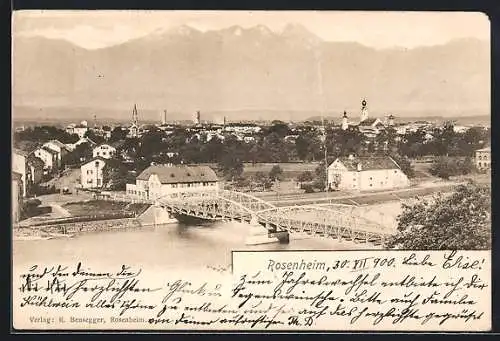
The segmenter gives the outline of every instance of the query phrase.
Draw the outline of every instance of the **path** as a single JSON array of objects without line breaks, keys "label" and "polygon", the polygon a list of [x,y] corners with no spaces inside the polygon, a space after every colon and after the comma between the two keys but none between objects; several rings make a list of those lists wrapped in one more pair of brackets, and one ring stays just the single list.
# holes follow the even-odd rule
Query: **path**
[{"label": "path", "polygon": [[71,213],[60,205],[56,203],[47,203],[47,205],[52,207],[52,213],[58,216],[54,217],[56,218],[72,217]]},{"label": "path", "polygon": [[[375,198],[378,196],[383,196],[390,195],[394,198],[391,200],[400,200],[398,194],[403,194],[414,193],[414,195],[427,195],[439,191],[448,191],[458,184],[456,183],[446,184],[442,183],[438,185],[415,187],[386,191],[363,193],[353,193],[341,195],[329,195],[329,193],[323,193],[322,197],[309,198],[305,197],[296,197],[292,199],[284,198],[276,200],[269,200],[270,203],[280,206],[284,205],[303,204],[309,204],[330,202],[346,200],[352,203],[358,201],[355,199],[364,198]],[[386,199],[382,199],[381,202],[389,200]]]}]

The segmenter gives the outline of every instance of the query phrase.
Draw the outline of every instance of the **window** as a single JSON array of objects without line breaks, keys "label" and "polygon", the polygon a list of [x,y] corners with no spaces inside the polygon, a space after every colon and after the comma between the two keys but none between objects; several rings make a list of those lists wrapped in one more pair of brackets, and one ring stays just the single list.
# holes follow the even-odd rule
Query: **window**
[{"label": "window", "polygon": [[90,177],[87,181],[87,183],[91,184],[93,181],[92,177],[91,179]]},{"label": "window", "polygon": [[101,185],[101,179],[97,179],[97,186]]},{"label": "window", "polygon": [[483,167],[482,166],[482,163],[480,161],[478,164],[479,168]]},{"label": "window", "polygon": [[394,174],[398,173],[397,172],[397,170],[394,170]]},{"label": "window", "polygon": [[369,179],[369,180],[373,180],[371,176]]},{"label": "window", "polygon": [[371,182],[369,186],[372,187],[372,186]]}]

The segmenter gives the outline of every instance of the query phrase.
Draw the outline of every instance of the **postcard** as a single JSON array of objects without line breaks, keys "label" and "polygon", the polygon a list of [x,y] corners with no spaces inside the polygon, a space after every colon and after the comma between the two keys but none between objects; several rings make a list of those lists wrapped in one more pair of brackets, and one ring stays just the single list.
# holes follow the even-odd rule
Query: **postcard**
[{"label": "postcard", "polygon": [[490,25],[486,14],[470,12],[271,11],[29,11],[13,12],[12,65],[12,331],[17,332],[61,330],[66,331],[292,331],[400,331],[475,332],[491,330],[491,136]]}]

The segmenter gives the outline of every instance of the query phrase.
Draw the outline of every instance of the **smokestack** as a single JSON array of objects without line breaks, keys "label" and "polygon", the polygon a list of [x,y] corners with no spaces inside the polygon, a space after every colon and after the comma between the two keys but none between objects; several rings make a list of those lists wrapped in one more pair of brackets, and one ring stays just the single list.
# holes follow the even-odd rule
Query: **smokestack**
[{"label": "smokestack", "polygon": [[166,125],[167,119],[167,110],[165,110],[163,111],[162,120],[162,125]]}]

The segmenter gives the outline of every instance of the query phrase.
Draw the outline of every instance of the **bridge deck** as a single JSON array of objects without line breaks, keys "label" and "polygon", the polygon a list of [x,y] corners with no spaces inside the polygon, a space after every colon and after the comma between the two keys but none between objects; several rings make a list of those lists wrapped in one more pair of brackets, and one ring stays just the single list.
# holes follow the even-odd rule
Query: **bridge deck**
[{"label": "bridge deck", "polygon": [[350,205],[331,205],[324,207],[317,205],[309,205],[286,207],[277,207],[267,202],[244,193],[225,190],[211,193],[191,193],[174,198],[168,197],[161,198],[156,202],[175,215],[184,215],[209,220],[237,220],[265,226],[272,232],[286,231],[291,233],[298,232],[333,238],[379,244],[383,243],[384,239],[392,233],[392,229],[377,222],[366,218],[356,206]]}]

